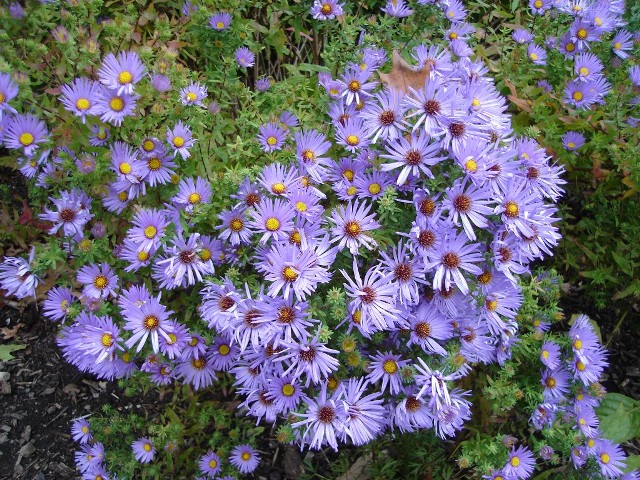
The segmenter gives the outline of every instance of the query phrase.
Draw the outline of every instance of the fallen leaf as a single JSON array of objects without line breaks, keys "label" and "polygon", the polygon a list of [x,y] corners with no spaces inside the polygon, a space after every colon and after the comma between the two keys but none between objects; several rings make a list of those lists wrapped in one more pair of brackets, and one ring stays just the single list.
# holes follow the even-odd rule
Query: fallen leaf
[{"label": "fallen leaf", "polygon": [[394,89],[399,90],[406,94],[410,86],[415,90],[424,89],[425,82],[431,70],[430,65],[427,63],[422,69],[418,70],[405,61],[398,51],[394,50],[392,60],[392,70],[387,74],[380,72],[379,75],[381,81],[390,89]]},{"label": "fallen leaf", "polygon": [[14,338],[17,334],[18,330],[23,327],[23,323],[18,323],[12,328],[5,327],[5,328],[0,329],[0,334],[1,332],[3,340],[8,340]]},{"label": "fallen leaf", "polygon": [[18,350],[24,349],[27,345],[9,344],[4,345],[0,345],[0,361],[7,361],[13,359],[12,352]]},{"label": "fallen leaf", "polygon": [[63,392],[67,394],[72,398],[73,402],[77,401],[76,395],[81,391],[79,387],[72,383],[67,385],[63,388]]}]

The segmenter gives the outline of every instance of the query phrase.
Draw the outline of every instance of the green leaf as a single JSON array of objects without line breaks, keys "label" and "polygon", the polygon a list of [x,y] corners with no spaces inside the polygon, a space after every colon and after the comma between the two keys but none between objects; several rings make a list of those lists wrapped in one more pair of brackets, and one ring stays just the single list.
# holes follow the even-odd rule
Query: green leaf
[{"label": "green leaf", "polygon": [[0,361],[7,361],[13,359],[12,352],[18,350],[24,349],[27,345],[11,344],[4,345],[0,345]]},{"label": "green leaf", "polygon": [[608,393],[603,400],[596,412],[600,421],[600,429],[604,436],[613,442],[618,443],[640,436],[640,402],[624,395],[615,393]]},{"label": "green leaf", "polygon": [[640,469],[640,455],[632,455],[626,458],[626,467],[623,472],[630,472],[634,470]]}]

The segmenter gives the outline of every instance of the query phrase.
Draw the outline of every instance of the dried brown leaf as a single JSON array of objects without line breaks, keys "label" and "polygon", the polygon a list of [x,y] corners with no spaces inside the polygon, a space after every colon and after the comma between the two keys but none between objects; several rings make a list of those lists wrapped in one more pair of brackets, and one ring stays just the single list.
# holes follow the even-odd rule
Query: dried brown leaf
[{"label": "dried brown leaf", "polygon": [[404,60],[398,51],[394,50],[392,60],[392,68],[390,73],[379,73],[380,80],[390,89],[394,89],[399,90],[406,94],[410,86],[415,90],[423,89],[427,78],[431,70],[428,64],[419,70],[415,70],[411,65]]}]

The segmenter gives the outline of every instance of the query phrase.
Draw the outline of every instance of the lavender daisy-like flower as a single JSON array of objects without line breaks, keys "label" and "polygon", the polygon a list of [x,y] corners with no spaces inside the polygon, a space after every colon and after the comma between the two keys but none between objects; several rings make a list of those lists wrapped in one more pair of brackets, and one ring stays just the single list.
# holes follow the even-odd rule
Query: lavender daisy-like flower
[{"label": "lavender daisy-like flower", "polygon": [[295,212],[288,202],[280,199],[268,199],[266,198],[261,200],[252,213],[253,217],[249,225],[256,233],[261,233],[262,235],[260,242],[265,243],[272,238],[277,241],[286,239],[293,228],[293,219],[295,216]]},{"label": "lavender daisy-like flower", "polygon": [[150,463],[155,459],[156,450],[151,441],[147,438],[141,438],[141,439],[134,441],[131,445],[133,453],[137,461],[141,463]]},{"label": "lavender daisy-like flower", "polygon": [[303,373],[306,378],[305,386],[308,387],[310,383],[319,384],[322,380],[327,378],[330,374],[338,369],[339,361],[331,355],[340,353],[337,350],[331,349],[319,342],[316,333],[316,337],[299,343],[297,342],[282,343],[286,348],[283,354],[273,360],[289,363],[291,365],[284,371],[284,375],[292,374],[296,378],[300,378]]},{"label": "lavender daisy-like flower", "polygon": [[620,58],[624,60],[630,57],[628,52],[633,49],[633,35],[624,29],[620,29],[611,41],[612,49],[613,53]]},{"label": "lavender daisy-like flower", "polygon": [[617,478],[622,474],[626,464],[626,455],[620,446],[606,439],[601,439],[596,442],[596,460],[602,474],[603,475],[608,478]]},{"label": "lavender daisy-like flower", "polygon": [[445,16],[449,21],[454,22],[459,22],[464,20],[467,14],[466,8],[464,6],[459,0],[450,0],[444,7],[444,12]]},{"label": "lavender daisy-like flower", "polygon": [[186,106],[189,105],[195,105],[203,107],[205,106],[202,102],[207,96],[207,88],[198,82],[192,82],[186,87],[180,90],[180,99],[182,104]]},{"label": "lavender daisy-like flower", "polygon": [[259,127],[258,141],[260,142],[262,150],[268,153],[281,149],[287,137],[287,131],[277,123],[267,123]]},{"label": "lavender daisy-like flower", "polygon": [[517,43],[522,44],[526,44],[530,42],[534,39],[534,35],[525,29],[521,28],[518,28],[513,31],[512,36],[513,40]]},{"label": "lavender daisy-like flower", "polygon": [[97,96],[101,89],[99,84],[86,78],[78,78],[70,85],[63,85],[61,90],[62,92],[60,99],[66,109],[82,119],[82,123],[85,123],[85,119],[86,115],[96,115],[98,111],[96,101]]},{"label": "lavender daisy-like flower", "polygon": [[368,270],[363,278],[361,278],[356,258],[353,258],[353,280],[349,276],[344,269],[340,271],[347,281],[344,285],[348,297],[353,299],[350,303],[350,310],[360,312],[360,321],[358,325],[361,332],[366,336],[376,331],[390,330],[395,327],[396,315],[398,311],[395,307],[398,285],[391,281],[393,277],[391,274],[383,275],[379,268],[375,267]]},{"label": "lavender daisy-like flower", "polygon": [[96,102],[96,115],[100,115],[100,119],[104,122],[108,122],[115,126],[120,126],[126,116],[135,116],[136,101],[140,97],[137,95],[124,93],[118,94],[116,90],[112,90],[103,87],[98,94]]},{"label": "lavender daisy-like flower", "polygon": [[118,278],[111,267],[106,262],[99,265],[93,264],[82,267],[78,272],[77,277],[77,281],[83,284],[83,294],[92,299],[106,298],[110,295],[115,296],[117,295],[115,291],[117,287]]},{"label": "lavender daisy-like flower", "polygon": [[171,280],[174,286],[193,285],[198,281],[203,281],[202,275],[212,275],[214,272],[214,267],[211,259],[205,260],[199,255],[202,248],[200,238],[200,234],[196,233],[190,235],[186,242],[181,232],[173,238],[172,245],[166,249],[166,253],[171,256],[158,262],[159,266],[166,265],[164,272],[165,277]]},{"label": "lavender daisy-like flower", "polygon": [[487,205],[494,203],[491,197],[491,193],[488,189],[478,188],[472,185],[467,187],[466,181],[456,181],[452,187],[447,190],[447,196],[443,203],[443,208],[449,211],[448,219],[456,225],[462,222],[465,234],[469,240],[475,240],[476,236],[473,225],[485,229],[488,225],[487,215],[490,215],[494,210]]},{"label": "lavender daisy-like flower", "polygon": [[546,50],[540,46],[533,43],[530,43],[527,49],[527,55],[530,60],[536,65],[546,65],[546,61],[547,55]]},{"label": "lavender daisy-like flower", "polygon": [[210,450],[200,458],[199,462],[199,466],[202,472],[211,478],[215,478],[216,475],[220,472],[221,468],[220,461],[220,457],[211,450]]},{"label": "lavender daisy-like flower", "polygon": [[193,209],[196,205],[203,203],[210,203],[212,192],[210,184],[204,179],[198,176],[195,180],[192,178],[187,178],[180,181],[178,193],[172,198],[172,201],[185,207],[189,211]]},{"label": "lavender daisy-like flower", "polygon": [[178,364],[176,368],[178,375],[182,378],[184,382],[192,385],[195,390],[208,387],[217,379],[216,373],[214,367],[212,352],[209,351],[203,354],[196,354],[189,358],[183,356],[183,361]]},{"label": "lavender daisy-like flower", "polygon": [[54,321],[59,320],[64,320],[70,311],[70,308],[75,298],[70,288],[62,287],[55,287],[48,291],[45,301],[43,303],[43,314],[49,319]]},{"label": "lavender daisy-like flower", "polygon": [[105,146],[110,136],[110,131],[108,127],[97,125],[92,125],[91,128],[92,134],[89,138],[89,144],[92,146]]},{"label": "lavender daisy-like flower", "polygon": [[101,83],[111,90],[116,91],[118,95],[133,93],[133,86],[141,80],[146,74],[146,69],[136,52],[130,52],[122,51],[116,56],[112,53],[108,54],[103,60],[102,66],[98,71],[98,77]]},{"label": "lavender daisy-like flower", "polygon": [[3,139],[5,147],[13,149],[22,149],[25,155],[29,156],[33,155],[39,143],[46,141],[48,136],[47,128],[44,122],[35,116],[30,114],[25,115],[17,114],[10,117],[7,122],[3,134]]},{"label": "lavender daisy-like flower", "polygon": [[544,389],[543,393],[545,402],[557,403],[564,398],[569,392],[570,373],[563,369],[551,370],[547,369],[542,373],[541,384],[543,385]]},{"label": "lavender daisy-like flower", "polygon": [[239,47],[235,52],[235,58],[238,65],[245,68],[252,67],[255,61],[255,55],[249,48],[245,47]]},{"label": "lavender daisy-like flower", "polygon": [[402,360],[401,356],[388,351],[381,354],[378,350],[377,355],[370,357],[369,372],[365,378],[370,382],[375,383],[381,380],[380,391],[384,392],[388,390],[391,395],[396,395],[401,391],[402,385],[401,369],[410,363],[408,360]]},{"label": "lavender daisy-like flower", "polygon": [[317,182],[323,182],[327,170],[329,166],[330,158],[322,156],[329,150],[331,144],[322,133],[315,130],[296,132],[295,136],[296,148],[296,156],[301,167]]},{"label": "lavender daisy-like flower", "polygon": [[363,445],[373,440],[384,428],[387,422],[387,413],[386,409],[383,405],[383,400],[380,392],[376,391],[367,395],[368,382],[362,378],[358,379],[352,378],[345,384],[344,391],[344,398],[342,401],[346,408],[347,415],[345,419],[344,428],[344,436],[349,436],[354,445]]},{"label": "lavender daisy-like flower", "polygon": [[233,246],[249,243],[251,236],[254,232],[248,227],[248,220],[246,216],[246,209],[241,206],[236,206],[230,210],[226,210],[221,212],[218,217],[223,223],[215,228],[218,230],[222,230],[218,235],[221,240],[227,241]]},{"label": "lavender daisy-like flower", "polygon": [[267,397],[274,402],[279,409],[284,413],[294,410],[298,407],[301,401],[308,401],[308,398],[304,392],[302,385],[299,384],[294,377],[290,376],[277,376],[271,379],[268,385],[267,393]]},{"label": "lavender daisy-like flower", "polygon": [[425,352],[434,353],[440,355],[446,355],[446,350],[435,340],[445,341],[453,336],[453,329],[451,324],[432,304],[422,301],[415,313],[409,316],[410,328],[411,333],[408,345],[415,344],[419,345]]},{"label": "lavender daisy-like flower", "polygon": [[604,67],[601,61],[595,55],[588,53],[582,53],[575,57],[574,71],[579,81],[591,81],[597,79]]},{"label": "lavender daisy-like flower", "polygon": [[341,96],[345,98],[345,104],[350,106],[353,102],[357,105],[364,103],[364,100],[372,95],[372,91],[378,83],[373,81],[368,81],[371,73],[366,70],[360,70],[360,68],[356,66],[349,66],[346,70],[341,79],[347,87],[341,95]]},{"label": "lavender daisy-like flower", "polygon": [[380,10],[388,15],[393,17],[400,18],[404,18],[412,15],[414,11],[409,7],[405,4],[404,0],[387,0],[386,5]]},{"label": "lavender daisy-like flower", "polygon": [[0,120],[2,120],[2,116],[3,112],[16,113],[16,110],[10,106],[8,102],[14,99],[17,95],[19,91],[18,87],[11,77],[9,73],[0,73]]},{"label": "lavender daisy-like flower", "polygon": [[510,453],[506,464],[504,470],[507,475],[511,475],[518,479],[524,480],[529,478],[533,472],[535,467],[535,461],[532,453],[526,446],[521,446],[516,449],[513,447]]},{"label": "lavender daisy-like flower", "polygon": [[581,148],[585,143],[586,139],[580,132],[570,131],[564,134],[562,138],[562,143],[565,149],[569,151],[573,152]]},{"label": "lavender daisy-like flower", "polygon": [[35,248],[32,248],[30,255],[29,262],[22,258],[18,257],[4,257],[4,259],[0,264],[0,288],[6,291],[7,296],[13,295],[19,299],[25,298],[31,296],[35,297],[35,291],[37,286],[42,280],[31,271],[30,263],[32,263],[35,253]]},{"label": "lavender daisy-like flower", "polygon": [[217,31],[223,31],[227,29],[230,25],[233,18],[231,14],[227,12],[218,12],[214,14],[209,18],[209,26],[213,29]]},{"label": "lavender daisy-like flower", "polygon": [[164,236],[164,230],[171,223],[167,220],[163,211],[152,209],[142,209],[135,214],[132,220],[132,227],[127,233],[127,237],[138,244],[138,251],[144,251],[149,252],[156,249],[159,245],[160,241]]},{"label": "lavender daisy-like flower", "polygon": [[401,137],[387,145],[388,154],[381,155],[381,157],[392,161],[391,162],[382,164],[380,168],[384,171],[389,171],[398,168],[402,168],[397,180],[398,185],[404,184],[410,175],[418,177],[422,174],[433,179],[433,175],[429,167],[433,166],[440,162],[445,157],[436,157],[437,153],[441,150],[441,146],[439,142],[429,144],[430,136],[424,132],[421,132],[417,135],[412,134],[409,140]]},{"label": "lavender daisy-like flower", "polygon": [[344,4],[340,3],[336,0],[314,0],[313,6],[311,8],[311,14],[314,19],[320,20],[324,20],[333,19],[337,16],[343,15],[343,10]]},{"label": "lavender daisy-like flower", "polygon": [[403,95],[397,90],[392,89],[376,94],[376,102],[372,102],[367,104],[360,114],[360,117],[364,120],[364,124],[372,136],[371,143],[376,143],[379,138],[383,140],[393,140],[401,136],[405,123],[403,117],[406,107],[402,101]]},{"label": "lavender daisy-like flower", "polygon": [[255,83],[255,87],[258,92],[264,92],[268,90],[271,86],[271,82],[269,78],[262,77],[262,78],[257,79]]},{"label": "lavender daisy-like flower", "polygon": [[349,118],[346,122],[338,124],[336,127],[336,133],[337,143],[344,146],[347,151],[354,153],[366,147],[370,144],[368,129],[364,127],[362,119],[355,117],[353,118]]},{"label": "lavender daisy-like flower", "polygon": [[179,153],[184,160],[190,157],[189,149],[193,147],[195,141],[192,137],[192,133],[189,127],[185,125],[182,121],[178,121],[173,129],[167,128],[166,139],[169,144],[174,151],[174,157]]},{"label": "lavender daisy-like flower", "polygon": [[329,220],[335,225],[331,227],[332,242],[338,242],[338,248],[341,250],[347,247],[352,255],[358,255],[359,247],[363,246],[371,251],[377,244],[368,232],[380,228],[380,224],[375,219],[375,214],[371,213],[371,206],[364,202],[360,203],[355,201],[349,203],[346,207],[342,205],[337,208],[333,211]]},{"label": "lavender daisy-like flower", "polygon": [[72,438],[77,442],[83,445],[87,444],[93,438],[91,432],[89,423],[86,419],[82,418],[73,421],[71,429]]},{"label": "lavender daisy-like flower", "polygon": [[165,93],[171,89],[171,82],[169,78],[164,75],[159,73],[155,73],[151,78],[150,83],[153,88],[157,91],[161,93]]},{"label": "lavender daisy-like flower", "polygon": [[459,288],[462,293],[466,295],[469,290],[468,284],[461,271],[464,270],[472,274],[477,275],[481,274],[483,270],[475,264],[482,262],[482,257],[479,244],[467,244],[467,240],[466,235],[456,235],[452,232],[445,236],[441,244],[437,245],[429,255],[429,260],[425,265],[427,269],[436,268],[433,283],[434,288],[444,289],[449,290],[454,283]]},{"label": "lavender daisy-like flower", "polygon": [[291,425],[294,429],[306,426],[306,430],[302,433],[300,442],[303,447],[308,442],[311,449],[320,449],[323,445],[327,444],[337,451],[338,447],[337,442],[337,437],[344,431],[344,423],[346,419],[346,412],[337,405],[340,399],[338,395],[328,398],[326,385],[323,384],[318,397],[314,399],[309,399],[307,403],[308,407],[306,413],[297,415],[304,419]]},{"label": "lavender daisy-like flower", "polygon": [[144,346],[150,336],[154,353],[159,353],[159,335],[162,335],[166,340],[170,340],[169,334],[171,331],[172,326],[169,321],[169,315],[174,313],[159,303],[159,299],[151,297],[139,305],[135,304],[125,305],[122,311],[122,314],[126,321],[124,329],[132,332],[132,336],[126,341],[125,345],[129,350],[137,343],[138,345],[136,351],[140,352]]},{"label": "lavender daisy-like flower", "polygon": [[256,470],[260,462],[260,454],[248,444],[242,444],[233,448],[229,456],[229,462],[243,474],[249,474]]}]

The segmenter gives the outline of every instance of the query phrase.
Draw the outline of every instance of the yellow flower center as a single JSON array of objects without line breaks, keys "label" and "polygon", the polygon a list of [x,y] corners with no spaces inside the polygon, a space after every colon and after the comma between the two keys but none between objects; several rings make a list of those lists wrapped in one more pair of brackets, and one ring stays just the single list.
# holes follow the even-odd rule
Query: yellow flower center
[{"label": "yellow flower center", "polygon": [[118,82],[122,85],[128,84],[132,82],[133,78],[132,74],[131,73],[127,71],[122,71],[118,76]]},{"label": "yellow flower center", "polygon": [[212,256],[212,255],[211,251],[205,248],[203,248],[198,254],[201,259],[201,260],[206,261],[210,260]]},{"label": "yellow flower center", "polygon": [[272,231],[272,232],[277,230],[280,228],[280,224],[279,220],[273,217],[269,217],[271,218],[268,218],[265,224],[267,230]]},{"label": "yellow flower center", "polygon": [[354,174],[353,170],[349,169],[347,169],[343,171],[343,174],[347,180],[351,182],[354,178]]},{"label": "yellow flower center", "polygon": [[230,347],[226,344],[222,344],[218,349],[219,354],[224,356],[228,355],[230,351]]},{"label": "yellow flower center", "polygon": [[89,432],[89,428],[87,426],[83,426],[81,430],[83,434],[87,434]]},{"label": "yellow flower center", "polygon": [[498,301],[496,300],[487,300],[486,303],[486,307],[488,311],[494,311],[497,309],[498,305]]},{"label": "yellow flower center", "polygon": [[331,14],[332,10],[332,6],[330,4],[326,3],[324,3],[321,8],[321,12],[325,15],[327,15]]},{"label": "yellow flower center", "polygon": [[346,139],[347,143],[352,146],[358,145],[359,141],[359,137],[358,137],[355,135],[348,135]]},{"label": "yellow flower center", "polygon": [[298,274],[292,267],[288,266],[283,269],[282,274],[283,278],[287,281],[292,282],[296,281],[298,277]]},{"label": "yellow flower center", "polygon": [[573,52],[575,49],[575,45],[572,43],[570,42],[566,44],[565,49],[569,52]]},{"label": "yellow flower center", "polygon": [[300,212],[306,212],[307,210],[307,206],[304,202],[300,201],[297,201],[295,205],[296,210]]},{"label": "yellow flower center", "polygon": [[[588,439],[587,444],[590,448],[593,448],[595,445],[595,440],[593,439]],[[584,419],[580,419],[583,421],[584,421]]]},{"label": "yellow flower center", "polygon": [[547,388],[551,388],[555,387],[556,383],[556,381],[554,378],[550,377],[545,382]]},{"label": "yellow flower center", "polygon": [[114,342],[114,338],[111,334],[107,333],[106,333],[102,335],[101,340],[101,344],[105,347],[111,347]]},{"label": "yellow flower center", "polygon": [[168,334],[169,340],[167,340],[167,344],[170,345],[171,345],[175,344],[177,340],[177,336],[173,333],[169,333],[171,334]]},{"label": "yellow flower center", "polygon": [[190,194],[188,198],[189,203],[191,204],[195,204],[201,201],[201,197],[199,193],[195,192],[191,194]]},{"label": "yellow flower center", "polygon": [[616,42],[614,45],[614,49],[619,50],[623,47],[622,46],[620,42]]},{"label": "yellow flower center", "polygon": [[536,0],[534,3],[534,7],[539,9],[540,8],[543,6],[543,2],[540,0]]},{"label": "yellow flower center", "polygon": [[583,94],[579,91],[575,91],[574,93],[573,91],[572,97],[575,101],[579,101],[583,99]]},{"label": "yellow flower center", "polygon": [[583,39],[587,37],[587,33],[586,29],[579,29],[577,32],[577,37],[582,40]]},{"label": "yellow flower center", "polygon": [[150,452],[152,450],[152,446],[150,444],[146,443],[143,445],[143,449],[147,452]]},{"label": "yellow flower center", "polygon": [[21,134],[19,138],[19,142],[24,146],[28,146],[32,144],[34,141],[34,136],[30,133],[26,132]]},{"label": "yellow flower center", "polygon": [[601,26],[603,22],[601,18],[599,17],[595,17],[594,22],[595,25],[597,26]]},{"label": "yellow flower center", "polygon": [[477,170],[477,163],[472,158],[465,163],[465,167],[467,171],[472,172],[476,172]]},{"label": "yellow flower center", "polygon": [[273,193],[277,195],[280,195],[286,192],[286,188],[284,184],[282,183],[274,183],[271,188]]},{"label": "yellow flower center", "polygon": [[4,102],[6,98],[4,94],[1,91],[0,94],[0,103],[3,103]]},{"label": "yellow flower center", "polygon": [[124,108],[124,101],[119,97],[115,97],[111,99],[109,104],[111,109],[116,112],[121,112]]},{"label": "yellow flower center", "polygon": [[580,339],[576,339],[573,343],[573,348],[576,350],[581,350],[583,345],[581,340]]},{"label": "yellow flower center", "polygon": [[458,38],[458,34],[455,32],[451,32],[449,35],[449,39],[453,40]]},{"label": "yellow flower center", "polygon": [[128,199],[128,195],[127,191],[123,191],[118,194],[118,199],[123,202],[127,201]]},{"label": "yellow flower center", "polygon": [[572,148],[571,149],[575,148],[575,144],[574,142],[570,142],[567,144],[568,148]]},{"label": "yellow flower center", "polygon": [[223,29],[225,25],[224,24],[222,21],[218,21],[216,24],[216,27],[219,29]]},{"label": "yellow flower center", "polygon": [[248,452],[243,452],[241,456],[241,457],[243,461],[247,461],[251,458],[251,454]]},{"label": "yellow flower center", "polygon": [[518,216],[519,212],[519,208],[517,204],[513,202],[507,202],[507,203],[505,207],[505,213],[507,216],[512,218]]},{"label": "yellow flower center", "polygon": [[295,388],[290,384],[286,384],[282,386],[281,390],[283,394],[284,395],[288,397],[292,396],[295,392]]},{"label": "yellow flower center", "polygon": [[277,144],[277,138],[273,136],[271,136],[267,138],[267,144],[271,146],[273,146]]},{"label": "yellow flower center", "polygon": [[131,173],[131,166],[129,163],[125,162],[124,162],[120,164],[119,169],[120,173],[126,175],[130,173]]},{"label": "yellow flower center", "polygon": [[138,252],[138,253],[137,257],[140,262],[144,262],[148,260],[149,258],[149,253],[143,250],[143,251]]},{"label": "yellow flower center", "polygon": [[185,142],[184,138],[179,136],[175,136],[173,139],[173,145],[178,148],[182,147],[183,146]]},{"label": "yellow flower center", "polygon": [[147,239],[152,239],[156,236],[157,232],[157,230],[155,226],[149,225],[144,230],[144,234]]},{"label": "yellow flower center", "polygon": [[472,101],[472,106],[474,107],[478,107],[480,106],[480,102],[479,99],[475,98]]},{"label": "yellow flower center", "polygon": [[610,461],[610,456],[606,453],[601,453],[600,455],[600,459],[603,464],[608,464]]},{"label": "yellow flower center", "polygon": [[188,93],[187,93],[186,97],[188,101],[193,102],[197,99],[197,95],[195,93],[191,92],[190,92]]},{"label": "yellow flower center", "polygon": [[548,359],[550,355],[549,352],[550,351],[544,350],[541,352],[541,356],[545,359]]},{"label": "yellow flower center", "polygon": [[389,374],[393,374],[397,372],[398,368],[397,363],[393,360],[389,359],[391,360],[386,360],[383,364],[383,369],[385,373]]},{"label": "yellow flower center", "polygon": [[348,87],[351,91],[355,91],[354,92],[359,90],[361,86],[360,84],[361,83],[356,80],[352,80],[349,84]]},{"label": "yellow flower center", "polygon": [[148,152],[152,151],[155,147],[155,145],[153,141],[151,140],[145,140],[142,145],[144,150]]},{"label": "yellow flower center", "polygon": [[243,221],[238,218],[234,218],[230,223],[230,228],[233,232],[237,232],[243,229]]},{"label": "yellow flower center", "polygon": [[159,158],[155,157],[153,158],[152,158],[148,161],[148,165],[149,169],[155,171],[159,169],[161,165]]},{"label": "yellow flower center", "polygon": [[535,60],[534,61],[538,59],[538,57],[536,53],[532,52],[531,52],[529,56],[530,56],[531,60]]},{"label": "yellow flower center", "polygon": [[84,98],[81,98],[76,101],[76,106],[78,109],[83,111],[88,109],[89,107],[90,109],[90,103],[88,99]]},{"label": "yellow flower center", "polygon": [[159,327],[159,320],[156,316],[152,315],[149,315],[144,318],[143,323],[143,327],[147,330],[153,330]]},{"label": "yellow flower center", "polygon": [[381,186],[377,183],[371,183],[368,188],[369,192],[373,195],[377,195],[381,190]]},{"label": "yellow flower center", "polygon": [[584,67],[582,67],[579,69],[579,73],[581,76],[585,76],[589,74],[589,72],[588,68]]},{"label": "yellow flower center", "polygon": [[510,463],[513,467],[518,467],[520,463],[520,461],[519,457],[513,456],[515,457],[511,458]]},{"label": "yellow flower center", "polygon": [[578,360],[575,365],[576,365],[576,369],[579,371],[583,371],[586,369],[586,365],[582,362],[579,360]]},{"label": "yellow flower center", "polygon": [[349,196],[351,196],[355,195],[356,191],[356,187],[354,186],[349,186],[346,192]]},{"label": "yellow flower center", "polygon": [[96,135],[98,139],[103,140],[106,138],[106,131],[102,131],[104,130],[100,131]]},{"label": "yellow flower center", "polygon": [[93,284],[96,288],[100,289],[104,289],[108,284],[108,279],[103,275],[98,275],[94,280]]}]

